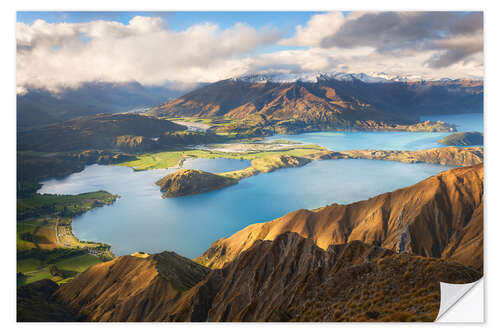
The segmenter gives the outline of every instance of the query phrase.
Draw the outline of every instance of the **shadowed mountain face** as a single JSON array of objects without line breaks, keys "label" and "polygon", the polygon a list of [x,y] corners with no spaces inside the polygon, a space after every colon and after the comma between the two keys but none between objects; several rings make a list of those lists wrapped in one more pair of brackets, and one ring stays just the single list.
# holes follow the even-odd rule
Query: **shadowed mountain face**
[{"label": "shadowed mountain face", "polygon": [[48,279],[43,279],[21,287],[17,289],[17,322],[69,322],[78,321],[78,317],[75,312],[71,310],[66,306],[55,300],[53,295],[58,289],[58,284]]},{"label": "shadowed mountain face", "polygon": [[160,105],[148,111],[149,114],[159,116],[190,116],[209,117],[224,116],[238,120],[250,118],[257,115],[264,117],[264,121],[291,120],[312,124],[319,128],[342,128],[346,126],[364,128],[373,128],[377,123],[398,124],[409,124],[417,121],[420,115],[431,113],[450,113],[471,112],[482,110],[483,102],[483,90],[481,81],[414,82],[410,83],[395,82],[389,83],[367,83],[359,80],[343,81],[332,79],[320,79],[316,82],[273,82],[269,81],[259,82],[251,82],[235,79],[230,79],[217,82],[197,89],[183,96]]},{"label": "shadowed mountain face", "polygon": [[94,116],[78,118],[54,125],[18,134],[18,150],[31,150],[45,152],[68,151],[73,150],[113,148],[128,151],[145,150],[150,149],[159,142],[152,139],[162,137],[178,131],[183,131],[187,127],[164,120],[133,114],[119,114],[109,115],[102,114]]},{"label": "shadowed mountain face", "polygon": [[380,195],[367,200],[345,205],[334,204],[312,211],[301,209],[270,222],[251,225],[229,237],[218,240],[200,257],[195,260],[211,268],[221,268],[259,240],[272,240],[286,232],[295,232],[304,237],[311,239],[321,248],[326,250],[330,244],[341,244],[357,240],[370,244],[374,243],[395,251],[456,261],[481,272],[483,264],[483,165],[479,164],[471,167],[458,168],[443,172],[409,187]]},{"label": "shadowed mountain face", "polygon": [[[173,253],[155,255],[150,257],[121,257],[108,263],[96,265],[58,290],[54,297],[88,320],[97,321],[356,321],[377,320],[407,321],[411,320],[432,321],[439,311],[439,281],[454,283],[465,283],[477,280],[480,274],[459,264],[448,263],[442,260],[400,254],[375,246],[371,246],[358,241],[329,247],[326,251],[316,246],[312,240],[303,238],[295,233],[284,233],[272,241],[257,241],[247,251],[243,252],[221,270],[214,270],[207,274],[207,269],[181,257],[173,258]],[[187,279],[182,286],[191,289],[175,288],[174,281]],[[162,269],[176,274],[162,274]]]}]

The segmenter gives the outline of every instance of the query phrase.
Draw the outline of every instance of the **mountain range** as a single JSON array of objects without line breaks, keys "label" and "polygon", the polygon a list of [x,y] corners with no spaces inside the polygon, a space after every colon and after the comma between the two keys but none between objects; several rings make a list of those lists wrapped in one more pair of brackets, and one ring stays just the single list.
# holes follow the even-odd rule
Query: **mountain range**
[{"label": "mountain range", "polygon": [[284,128],[300,126],[309,130],[334,129],[374,129],[393,126],[397,124],[415,124],[424,114],[438,114],[472,112],[481,112],[483,104],[483,82],[470,80],[410,81],[393,81],[382,78],[376,78],[363,74],[330,73],[312,76],[258,74],[224,80],[203,86],[177,98],[164,103],[147,111],[147,115],[171,117],[200,117],[209,118],[224,117],[239,121],[252,121],[263,126],[271,126],[277,128]]}]

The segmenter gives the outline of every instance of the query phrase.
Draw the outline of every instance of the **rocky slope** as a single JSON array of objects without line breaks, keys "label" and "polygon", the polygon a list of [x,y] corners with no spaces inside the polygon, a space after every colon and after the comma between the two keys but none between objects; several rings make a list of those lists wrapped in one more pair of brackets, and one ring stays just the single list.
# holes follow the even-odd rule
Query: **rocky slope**
[{"label": "rocky slope", "polygon": [[479,132],[462,132],[460,133],[455,133],[448,136],[438,141],[440,143],[444,145],[459,146],[482,145],[483,145],[483,134]]},{"label": "rocky slope", "polygon": [[283,233],[272,241],[258,241],[222,269],[212,271],[207,278],[185,294],[173,308],[171,319],[185,321],[363,321],[371,320],[384,321],[433,321],[439,309],[439,281],[462,283],[480,278],[478,273],[461,265],[447,263],[441,260],[403,255],[375,246],[371,246],[358,241],[328,247],[326,251],[316,246],[312,240],[303,238],[295,233]]},{"label": "rocky slope", "polygon": [[[454,283],[465,283],[477,280],[480,274],[459,264],[448,263],[442,260],[399,254],[389,250],[357,241],[328,247],[326,251],[295,233],[283,233],[272,241],[258,241],[222,269],[213,270],[207,275],[205,269],[185,259],[172,261],[177,265],[173,270],[171,258],[154,266],[149,258],[122,257],[111,262],[95,266],[58,290],[54,297],[88,320],[99,321],[365,321],[431,321],[436,317],[439,307],[439,281]],[[187,286],[191,285],[190,290],[169,288],[169,277],[161,274],[158,267],[181,272],[175,276],[181,279],[188,275],[193,276]],[[195,269],[199,274],[190,274]]]},{"label": "rocky slope", "polygon": [[198,194],[224,188],[231,185],[238,183],[236,179],[198,170],[183,169],[170,174],[169,174],[155,183],[160,186],[160,187],[164,197],[177,197]]},{"label": "rocky slope", "polygon": [[333,204],[313,211],[302,209],[288,214],[271,222],[254,224],[249,226],[229,237],[218,240],[200,257],[195,261],[212,268],[220,268],[233,260],[259,240],[272,240],[286,232],[295,232],[302,236],[313,240],[320,248],[325,249],[332,244],[339,244],[359,240],[370,244],[374,243],[395,251],[456,261],[480,271],[483,265],[483,238],[482,234],[483,198],[483,165],[479,164],[474,166],[452,169],[431,177],[412,186],[377,196],[367,200],[345,205]]},{"label": "rocky slope", "polygon": [[149,255],[139,253],[128,256],[119,257],[111,261],[93,266],[73,280],[67,283],[55,293],[55,297],[87,320],[94,321],[153,321],[163,317],[169,304],[174,303],[181,294],[203,280],[209,272],[208,269],[190,260],[171,252],[164,252],[159,254]]},{"label": "rocky slope", "polygon": [[340,80],[330,76],[322,76],[313,81],[276,82],[271,80],[260,80],[229,79],[204,86],[181,97],[161,104],[147,112],[151,115],[175,117],[180,116],[215,117],[223,116],[235,120],[252,120],[254,128],[260,128],[263,133],[268,129],[281,133],[295,133],[303,131],[344,129],[363,130],[392,130],[398,125],[402,126],[399,130],[409,130],[403,127],[418,122],[419,116],[431,110],[435,113],[458,113],[473,110],[482,110],[483,101],[482,82],[472,85],[467,82],[411,83],[402,82],[368,83],[355,78],[351,80]]}]

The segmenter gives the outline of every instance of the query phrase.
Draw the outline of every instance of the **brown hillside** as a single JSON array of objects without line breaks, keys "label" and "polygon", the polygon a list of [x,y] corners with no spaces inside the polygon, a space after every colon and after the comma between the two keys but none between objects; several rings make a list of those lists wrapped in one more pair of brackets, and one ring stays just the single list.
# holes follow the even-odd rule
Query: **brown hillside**
[{"label": "brown hillside", "polygon": [[359,159],[388,160],[397,161],[405,163],[422,163],[448,165],[461,166],[470,166],[483,163],[484,153],[483,147],[444,147],[414,151],[394,150],[352,150],[348,151],[320,153],[310,156],[311,158],[320,159]]},{"label": "brown hillside", "polygon": [[119,257],[111,261],[93,266],[73,280],[69,282],[56,292],[57,299],[66,304],[80,315],[91,321],[155,321],[164,314],[164,309],[178,298],[182,292],[189,289],[204,278],[210,270],[190,260],[171,252],[164,252],[150,256],[138,254],[134,255]]},{"label": "brown hillside", "polygon": [[[159,277],[148,258],[122,257],[109,263],[101,264],[90,269],[60,289],[56,294],[59,300],[67,303],[81,315],[91,320],[104,321],[333,321],[363,321],[367,320],[386,321],[430,321],[435,319],[439,308],[440,293],[439,282],[466,283],[478,280],[480,274],[459,264],[454,264],[438,259],[399,254],[389,250],[357,241],[346,244],[330,246],[326,251],[318,247],[312,240],[303,238],[295,233],[283,233],[272,241],[256,241],[247,251],[243,252],[221,270],[214,270],[190,289],[181,294]],[[161,264],[166,270],[173,263],[179,265],[173,270],[184,272],[176,276],[181,278],[198,265],[186,260],[169,260]],[[206,273],[204,272],[189,281],[190,285]]]},{"label": "brown hillside", "polygon": [[374,243],[397,252],[405,252],[428,257],[449,258],[480,271],[483,265],[482,256],[483,164],[473,166],[448,170],[409,187],[380,195],[367,200],[345,205],[333,204],[313,211],[302,209],[288,214],[271,222],[254,224],[249,226],[229,237],[218,240],[200,257],[196,261],[212,268],[220,268],[249,248],[258,240],[272,240],[286,232],[295,232],[302,236],[313,240],[320,248],[327,249],[330,244],[340,244],[356,240],[360,240],[370,244]]},{"label": "brown hillside", "polygon": [[303,238],[295,233],[283,233],[273,241],[257,241],[250,248],[220,270],[214,270],[205,280],[183,295],[172,311],[172,320],[189,321],[405,321],[433,321],[437,315],[439,308],[440,290],[439,281],[454,283],[472,282],[479,278],[480,274],[461,265],[448,263],[442,260],[399,254],[389,250],[355,241],[345,244],[331,246],[325,251],[315,245],[312,240]]}]

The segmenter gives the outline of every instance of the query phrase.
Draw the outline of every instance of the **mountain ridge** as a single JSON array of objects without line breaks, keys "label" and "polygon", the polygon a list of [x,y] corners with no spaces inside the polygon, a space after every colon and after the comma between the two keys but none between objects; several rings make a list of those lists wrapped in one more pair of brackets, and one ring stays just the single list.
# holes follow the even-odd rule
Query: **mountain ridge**
[{"label": "mountain ridge", "polygon": [[[126,256],[92,267],[75,279],[57,290],[53,297],[80,317],[90,321],[318,321],[433,321],[439,310],[439,282],[466,283],[477,280],[481,275],[468,267],[438,259],[399,254],[387,249],[357,241],[330,246],[325,250],[320,248],[310,239],[304,238],[293,232],[280,234],[275,240],[259,240],[222,269],[208,270],[197,276],[201,280],[189,289],[182,291],[169,289],[168,279],[158,278],[150,267],[153,263],[149,256],[145,258]],[[177,261],[190,266],[188,258]],[[163,269],[168,267],[168,262],[162,264]]]},{"label": "mountain ridge", "polygon": [[473,81],[407,82],[369,83],[356,79],[348,81],[327,77],[316,82],[306,81],[278,82],[258,80],[254,82],[237,79],[227,79],[203,86],[180,97],[161,104],[147,111],[147,115],[166,117],[190,117],[211,118],[224,117],[240,123],[234,125],[235,130],[239,127],[251,125],[279,133],[292,133],[295,128],[303,131],[326,130],[390,130],[397,125],[412,125],[418,123],[420,116],[431,113],[437,114],[469,112],[483,109],[483,83]]}]

